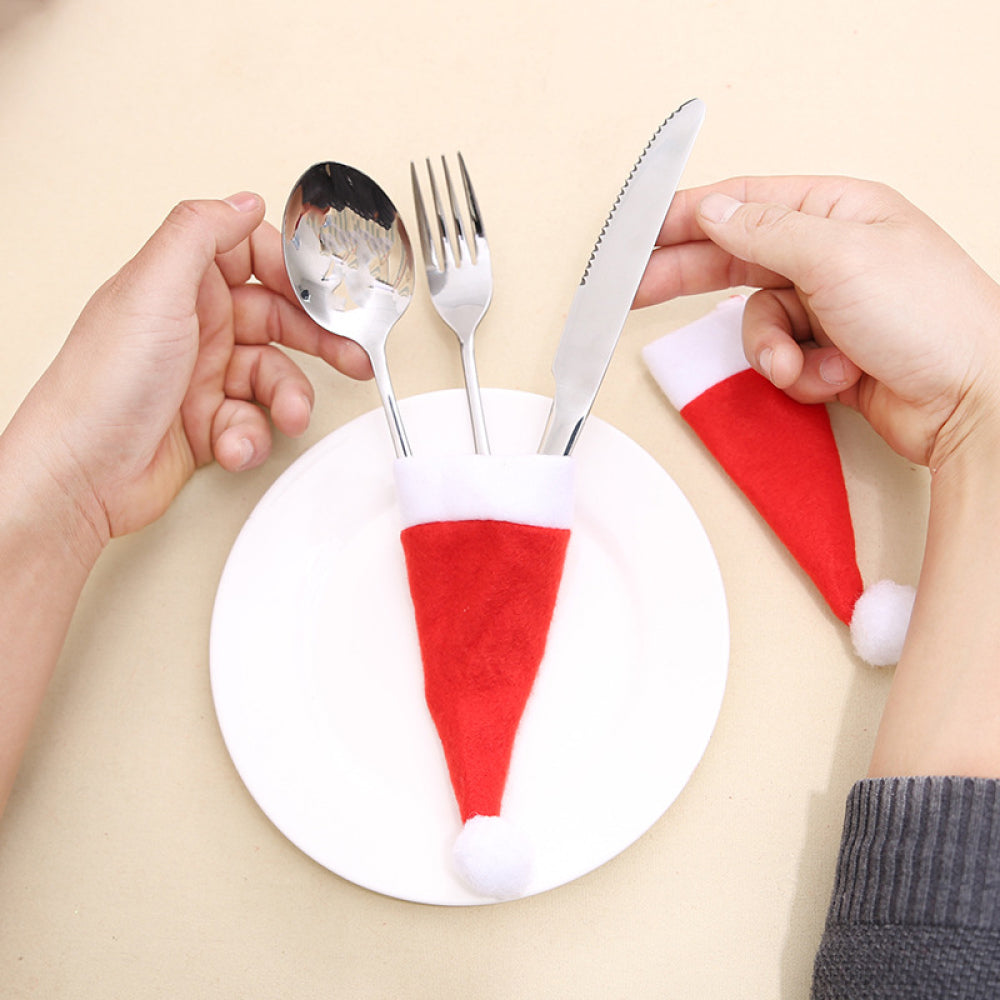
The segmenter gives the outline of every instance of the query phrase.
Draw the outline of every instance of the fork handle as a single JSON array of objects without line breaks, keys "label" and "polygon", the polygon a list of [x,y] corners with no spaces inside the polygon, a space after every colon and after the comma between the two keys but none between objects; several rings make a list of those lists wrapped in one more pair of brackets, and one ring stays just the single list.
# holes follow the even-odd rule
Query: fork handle
[{"label": "fork handle", "polygon": [[471,337],[461,342],[461,357],[476,454],[490,455],[490,450],[475,358],[473,341]]}]

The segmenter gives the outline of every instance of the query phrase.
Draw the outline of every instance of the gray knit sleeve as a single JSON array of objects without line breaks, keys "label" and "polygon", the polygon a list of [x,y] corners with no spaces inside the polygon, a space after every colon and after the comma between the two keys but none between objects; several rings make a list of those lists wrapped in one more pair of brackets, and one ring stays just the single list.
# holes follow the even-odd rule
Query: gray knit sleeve
[{"label": "gray knit sleeve", "polygon": [[1000,995],[1000,781],[952,777],[919,777],[859,781],[850,791],[831,905],[814,970],[812,1000],[996,1000]]}]

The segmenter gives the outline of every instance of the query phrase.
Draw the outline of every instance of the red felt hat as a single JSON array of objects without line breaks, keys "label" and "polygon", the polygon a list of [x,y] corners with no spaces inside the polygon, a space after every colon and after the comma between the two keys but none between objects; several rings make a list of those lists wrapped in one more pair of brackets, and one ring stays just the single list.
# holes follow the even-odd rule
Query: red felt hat
[{"label": "red felt hat", "polygon": [[489,457],[465,455],[400,459],[396,466],[397,491],[403,520],[401,536],[423,663],[426,702],[440,737],[463,829],[455,844],[454,859],[458,872],[476,892],[499,899],[523,894],[531,878],[530,844],[500,815],[511,755],[521,717],[543,658],[569,540],[573,505],[573,466],[569,458],[535,456]]},{"label": "red felt hat", "polygon": [[712,313],[647,346],[642,356],[668,398],[772,528],[819,589],[836,616],[849,625],[856,652],[867,663],[881,667],[896,663],[901,653],[915,594],[913,589],[884,580],[865,590],[857,563],[855,538],[842,467],[826,406],[797,403],[749,367],[743,352],[741,330],[745,298],[735,297],[722,302]]}]

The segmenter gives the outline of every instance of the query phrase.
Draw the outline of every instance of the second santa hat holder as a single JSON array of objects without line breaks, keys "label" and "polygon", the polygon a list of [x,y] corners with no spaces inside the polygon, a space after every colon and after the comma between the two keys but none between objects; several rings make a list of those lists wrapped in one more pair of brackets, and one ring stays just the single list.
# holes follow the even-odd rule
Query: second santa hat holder
[{"label": "second santa hat holder", "polygon": [[669,400],[752,503],[816,585],[835,615],[849,626],[854,649],[859,658],[873,666],[893,666],[900,657],[915,596],[914,588],[883,580],[865,588],[857,563],[854,531],[842,465],[826,406],[797,403],[750,367],[742,350],[742,319],[746,299],[737,295],[721,303],[710,314],[646,346],[642,357]]}]

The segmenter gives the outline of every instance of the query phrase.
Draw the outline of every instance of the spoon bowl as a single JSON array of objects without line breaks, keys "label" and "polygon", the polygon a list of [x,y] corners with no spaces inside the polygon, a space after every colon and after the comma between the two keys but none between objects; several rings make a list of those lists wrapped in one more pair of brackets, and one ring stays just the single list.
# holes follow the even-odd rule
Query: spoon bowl
[{"label": "spoon bowl", "polygon": [[413,252],[404,225],[390,199],[374,181],[351,166],[325,161],[311,166],[296,183],[285,206],[282,229],[285,265],[294,291],[308,315],[324,329],[358,343],[368,353],[397,456],[408,456],[411,452],[388,372],[385,349],[388,334],[411,301],[414,289]]}]

